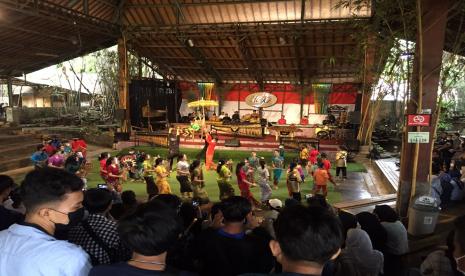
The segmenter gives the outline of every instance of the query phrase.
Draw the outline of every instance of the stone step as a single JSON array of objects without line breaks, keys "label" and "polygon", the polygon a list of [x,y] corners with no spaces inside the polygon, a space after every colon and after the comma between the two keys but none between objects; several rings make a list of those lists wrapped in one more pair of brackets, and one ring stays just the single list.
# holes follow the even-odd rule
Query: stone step
[{"label": "stone step", "polygon": [[39,141],[36,136],[32,135],[4,135],[0,134],[0,144],[1,146],[5,145],[18,143],[25,142],[29,142],[32,140],[37,141],[35,140]]},{"label": "stone step", "polygon": [[1,174],[7,175],[11,177],[15,182],[15,183],[19,185],[23,180],[25,175],[29,172],[33,170],[35,168],[32,166],[28,166],[26,167],[25,167],[17,169],[5,171],[0,173]]},{"label": "stone step", "polygon": [[14,158],[24,156],[31,156],[36,150],[37,146],[40,142],[30,142],[26,143],[22,142],[24,143],[12,144],[5,146],[0,146],[0,161],[2,160]]},{"label": "stone step", "polygon": [[30,156],[20,156],[22,157],[17,157],[12,159],[2,160],[0,160],[0,173],[29,166],[33,165],[31,159],[30,161]]}]

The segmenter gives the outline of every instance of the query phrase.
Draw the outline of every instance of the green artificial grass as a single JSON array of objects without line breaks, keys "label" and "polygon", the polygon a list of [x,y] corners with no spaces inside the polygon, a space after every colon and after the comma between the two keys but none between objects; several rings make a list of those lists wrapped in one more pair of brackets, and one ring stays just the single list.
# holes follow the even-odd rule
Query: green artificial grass
[{"label": "green artificial grass", "polygon": [[[204,177],[206,181],[206,190],[211,201],[219,201],[219,191],[216,180],[217,176],[216,171],[211,170],[209,171],[204,171]],[[229,150],[219,150],[215,152],[214,161],[216,162],[220,159],[230,160],[231,158],[236,165],[238,161],[243,160],[251,155],[249,151]],[[145,200],[147,196],[146,191],[146,186],[144,181],[134,181],[128,180],[123,183],[123,190],[133,190],[139,199]],[[95,187],[103,182],[99,174],[99,164],[97,160],[92,160],[92,168],[87,177],[88,183],[88,187]],[[280,181],[278,190],[273,190],[272,198],[277,198],[284,201],[288,196],[284,172]],[[135,147],[134,148],[154,156],[159,155],[163,157],[167,157],[167,149],[163,148],[158,148],[146,146]],[[334,187],[328,183],[328,202],[335,203],[341,201],[341,196],[340,192],[334,191]],[[168,180],[172,190],[175,194],[179,195],[179,184],[175,177],[175,173],[172,173]],[[311,193],[313,182],[308,176],[301,187],[303,195]],[[355,163],[348,163],[348,172],[364,172],[366,171],[363,165]],[[182,149],[182,152],[186,154],[190,161],[201,149]],[[269,164],[271,162],[272,152],[257,152],[257,156],[265,158]],[[297,157],[297,152],[293,153],[285,153],[286,165],[293,159]],[[256,199],[260,200],[260,187],[253,187],[251,189]],[[235,176],[233,176],[231,183],[235,189],[236,195],[240,195]],[[120,154],[126,154],[129,149],[125,149],[119,152],[115,152],[111,155]]]}]

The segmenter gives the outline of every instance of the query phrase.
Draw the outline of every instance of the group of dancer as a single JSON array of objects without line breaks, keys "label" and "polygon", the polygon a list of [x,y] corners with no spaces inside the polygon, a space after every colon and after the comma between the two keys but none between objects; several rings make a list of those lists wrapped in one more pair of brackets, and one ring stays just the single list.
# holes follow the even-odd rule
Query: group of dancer
[{"label": "group of dancer", "polygon": [[[235,176],[241,196],[246,198],[257,208],[268,201],[272,197],[273,189],[277,190],[282,176],[286,174],[286,185],[289,196],[298,201],[302,201],[301,190],[306,178],[313,179],[312,194],[320,193],[327,197],[328,190],[327,186],[329,181],[337,186],[330,172],[331,164],[325,153],[320,153],[314,145],[302,147],[298,158],[293,159],[287,166],[285,162],[285,153],[283,145],[274,151],[269,163],[264,157],[258,157],[256,152],[251,152],[250,156],[237,163],[233,169],[233,160],[221,159],[214,165],[213,156],[217,141],[209,132],[204,132],[205,148],[190,163],[186,154],[179,153],[179,149],[170,149],[168,158],[171,163],[159,156],[153,157],[148,154],[129,152],[138,165],[126,166],[124,160],[121,165],[119,159],[111,156],[107,153],[102,153],[100,157],[100,173],[108,188],[118,194],[122,192],[122,181],[129,175],[139,175],[145,180],[147,192],[149,199],[159,194],[171,194],[172,190],[168,179],[174,172],[179,185],[181,198],[186,200],[199,199],[208,199],[208,194],[205,188],[204,170],[216,170],[219,193],[219,199],[223,200],[234,195],[235,191],[232,180]],[[337,176],[342,172],[342,176],[346,178],[346,165],[347,153],[343,148],[336,154]],[[250,189],[259,186],[260,192],[260,200],[256,199]],[[174,169],[172,160],[177,156],[177,163]],[[205,164],[201,162],[199,156],[205,157]],[[133,167],[140,168],[140,172],[134,171]]]}]

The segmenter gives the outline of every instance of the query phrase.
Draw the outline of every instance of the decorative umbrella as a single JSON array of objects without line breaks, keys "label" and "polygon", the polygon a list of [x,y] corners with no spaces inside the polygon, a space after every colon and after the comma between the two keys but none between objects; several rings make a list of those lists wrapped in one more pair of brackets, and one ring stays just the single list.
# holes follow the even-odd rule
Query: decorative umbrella
[{"label": "decorative umbrella", "polygon": [[204,126],[205,124],[205,107],[217,106],[219,105],[217,101],[211,100],[205,100],[202,98],[201,100],[195,101],[188,103],[188,107],[193,108],[198,107],[202,107],[202,120]]}]

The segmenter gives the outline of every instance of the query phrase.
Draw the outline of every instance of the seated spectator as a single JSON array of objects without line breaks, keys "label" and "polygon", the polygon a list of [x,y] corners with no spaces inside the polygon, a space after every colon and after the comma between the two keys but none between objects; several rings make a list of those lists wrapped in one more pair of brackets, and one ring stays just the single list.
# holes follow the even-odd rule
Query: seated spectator
[{"label": "seated spectator", "polygon": [[0,232],[0,275],[32,276],[37,275],[57,276],[68,275],[88,275],[91,266],[87,253],[81,248],[66,241],[58,240],[54,238],[55,231],[76,225],[84,217],[84,209],[82,205],[83,197],[83,183],[78,177],[63,170],[51,168],[38,169],[27,174],[21,186],[21,194],[26,210],[26,218],[24,223],[12,225],[9,229]]},{"label": "seated spectator", "polygon": [[282,125],[288,124],[287,123],[287,122],[284,115],[281,115],[281,117],[277,122],[277,124]]},{"label": "seated spectator", "polygon": [[275,235],[273,225],[277,218],[283,206],[283,204],[281,200],[277,199],[271,199],[267,201],[267,206],[269,207],[269,211],[264,211],[263,216],[264,220],[263,222],[263,226],[274,239]]},{"label": "seated spectator", "polygon": [[333,207],[334,206],[331,206],[327,200],[323,195],[319,194],[316,194],[312,196],[307,198],[307,203],[309,207],[321,207],[325,209],[326,209],[334,214],[336,214],[337,213]]},{"label": "seated spectator", "polygon": [[55,151],[48,159],[48,166],[50,167],[59,168],[63,168],[64,166],[65,159],[62,151]]},{"label": "seated spectator", "polygon": [[167,252],[176,241],[181,231],[181,223],[175,211],[171,208],[161,202],[151,202],[150,206],[146,204],[141,206],[134,213],[123,219],[119,222],[118,230],[122,242],[126,246],[133,252],[131,258],[128,262],[94,267],[90,272],[89,276],[122,276],[163,275],[176,275],[169,272],[170,270],[166,265],[166,260]]},{"label": "seated spectator", "polygon": [[454,243],[454,247],[453,256],[455,260],[457,269],[457,271],[463,274],[465,274],[465,216],[461,216],[456,219],[454,223],[455,228]]},{"label": "seated spectator", "polygon": [[117,231],[117,224],[107,217],[109,211],[111,207],[112,199],[112,195],[109,190],[100,188],[94,188],[86,191],[84,195],[84,199],[83,204],[89,212],[89,216],[78,225],[70,229],[68,236],[69,241],[80,246],[88,253],[91,258],[93,265],[108,264],[126,260],[128,259],[130,255],[127,249],[122,246]]},{"label": "seated spectator", "polygon": [[[252,214],[252,205],[248,199],[238,196],[233,196],[224,200],[221,205],[221,210],[224,225],[219,229],[214,229],[210,228],[204,231],[198,241],[198,258],[200,262],[200,266],[201,275],[236,275],[247,272],[264,273],[270,272],[273,266],[273,259],[270,249],[268,245],[270,238],[265,229],[259,226],[257,220]],[[246,229],[251,229],[251,233],[246,233]]]},{"label": "seated spectator", "polygon": [[342,228],[343,242],[345,242],[347,235],[347,234],[350,229],[354,229],[357,228],[358,225],[357,218],[356,216],[348,212],[341,210],[340,210],[338,214],[338,217],[341,223]]},{"label": "seated spectator", "polygon": [[340,225],[336,216],[321,207],[305,207],[301,205],[284,208],[275,223],[274,226],[276,234],[276,239],[270,242],[270,248],[277,261],[282,265],[282,275],[322,275],[324,265],[329,261],[335,259],[339,254],[341,250],[342,236]]},{"label": "seated spectator", "polygon": [[23,214],[7,209],[4,205],[4,203],[9,196],[11,192],[15,185],[14,181],[11,177],[4,175],[0,175],[0,231],[6,229],[12,225],[16,223],[20,223],[24,218]]},{"label": "seated spectator", "polygon": [[402,255],[406,254],[409,250],[407,230],[400,220],[395,210],[388,205],[377,205],[374,210],[373,213],[377,215],[387,234],[387,238],[385,252],[383,252],[385,256],[385,263],[384,270],[387,275],[399,275],[403,269],[402,260]]},{"label": "seated spectator", "polygon": [[454,240],[455,232],[456,231],[452,230],[447,237],[446,244],[447,242],[447,247],[444,251],[442,249],[431,252],[421,264],[420,269],[421,275],[428,276],[449,276],[458,275],[455,266],[455,261],[453,257],[454,247]]},{"label": "seated spectator", "polygon": [[41,144],[37,146],[37,151],[32,154],[31,159],[32,162],[36,169],[37,168],[41,168],[46,167],[48,158],[48,155],[45,151],[44,146]]},{"label": "seated spectator", "polygon": [[52,140],[48,140],[44,145],[44,151],[48,154],[46,155],[51,156],[55,153],[57,149],[52,145]]},{"label": "seated spectator", "polygon": [[131,190],[126,190],[128,191],[123,191],[121,195],[121,202],[120,202],[113,204],[111,210],[110,208],[110,213],[113,218],[117,220],[132,212],[137,208],[138,204],[136,197],[136,194]]},{"label": "seated spectator", "polygon": [[383,253],[377,250],[373,250],[372,244],[368,235],[366,232],[360,229],[349,229],[347,233],[347,237],[345,243],[345,247],[342,252],[342,255],[345,255],[353,260],[355,264],[358,269],[363,275],[370,276],[376,276],[382,273],[383,269],[383,264],[384,260]]},{"label": "seated spectator", "polygon": [[358,223],[361,227],[361,229],[365,231],[369,236],[374,249],[378,250],[384,253],[385,249],[386,249],[387,233],[385,229],[381,224],[377,216],[371,213],[367,212],[362,212],[356,215]]},{"label": "seated spectator", "polygon": [[26,211],[26,210],[23,203],[22,204],[22,199],[20,193],[20,189],[19,187],[10,192],[10,198],[3,203],[3,205],[6,209],[20,213],[24,215],[25,215]]}]

